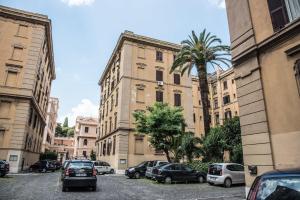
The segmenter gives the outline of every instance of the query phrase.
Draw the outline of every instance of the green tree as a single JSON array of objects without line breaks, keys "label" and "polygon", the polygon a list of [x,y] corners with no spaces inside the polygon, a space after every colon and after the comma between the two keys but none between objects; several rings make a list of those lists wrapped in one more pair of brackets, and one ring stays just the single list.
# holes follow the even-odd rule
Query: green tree
[{"label": "green tree", "polygon": [[223,155],[226,144],[225,137],[222,131],[221,127],[213,127],[215,128],[211,128],[209,134],[208,134],[202,138],[201,139],[201,153],[203,157],[203,161],[205,162],[216,161],[222,161],[223,159]]},{"label": "green tree", "polygon": [[70,127],[69,129],[68,127],[67,134],[68,137],[73,137],[74,135],[74,133],[75,127]]},{"label": "green tree", "polygon": [[243,163],[243,158],[242,147],[241,142],[242,144],[241,137],[241,133],[240,122],[238,117],[234,117],[234,118],[226,120],[224,123],[225,124],[221,126],[222,132],[224,135],[225,142],[226,144],[225,149],[229,150],[230,154],[230,159],[232,162]]},{"label": "green tree", "polygon": [[47,151],[45,152],[40,154],[40,155],[39,159],[42,160],[57,160],[57,153],[51,151]]},{"label": "green tree", "polygon": [[155,103],[154,105],[147,108],[148,113],[141,111],[136,111],[133,115],[136,121],[136,131],[141,134],[149,135],[149,140],[152,146],[157,150],[162,150],[165,154],[169,162],[171,163],[170,152],[174,147],[174,142],[175,138],[181,135],[185,125],[185,123],[181,107],[176,107],[172,108],[165,103]]},{"label": "green tree", "polygon": [[210,124],[209,110],[208,89],[207,72],[208,66],[217,67],[221,68],[221,64],[228,66],[230,61],[227,57],[231,54],[229,54],[230,47],[225,45],[221,45],[221,40],[204,29],[198,36],[192,30],[192,35],[186,40],[182,41],[182,46],[180,52],[176,56],[175,60],[171,68],[170,73],[171,73],[175,70],[180,69],[182,76],[186,71],[189,75],[194,67],[196,68],[199,80],[200,93],[202,105],[203,112],[204,128],[205,134],[209,134]]},{"label": "green tree", "polygon": [[61,123],[57,123],[57,125],[55,129],[55,136],[62,136],[62,130]]},{"label": "green tree", "polygon": [[95,161],[96,159],[96,153],[92,150],[90,154],[90,157],[92,161]]},{"label": "green tree", "polygon": [[198,157],[200,157],[201,153],[201,146],[200,148],[201,139],[197,137],[195,137],[193,132],[188,132],[183,134],[181,142],[180,149],[181,150],[183,155],[187,157],[188,162],[192,162],[193,158]]},{"label": "green tree", "polygon": [[69,127],[68,124],[68,117],[65,117],[63,125],[63,127]]}]

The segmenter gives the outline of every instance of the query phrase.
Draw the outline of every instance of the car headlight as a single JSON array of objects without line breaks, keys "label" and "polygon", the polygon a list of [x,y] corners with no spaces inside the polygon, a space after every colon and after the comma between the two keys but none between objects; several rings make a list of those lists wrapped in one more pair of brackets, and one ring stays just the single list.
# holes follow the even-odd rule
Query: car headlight
[{"label": "car headlight", "polygon": [[129,168],[128,171],[130,172],[132,172],[136,169],[132,168]]}]

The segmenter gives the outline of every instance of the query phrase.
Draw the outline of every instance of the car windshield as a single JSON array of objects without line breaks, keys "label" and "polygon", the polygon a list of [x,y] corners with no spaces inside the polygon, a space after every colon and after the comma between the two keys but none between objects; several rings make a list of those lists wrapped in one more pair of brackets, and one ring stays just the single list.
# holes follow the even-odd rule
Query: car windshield
[{"label": "car windshield", "polygon": [[93,167],[93,163],[91,162],[71,162],[68,167],[71,168],[75,169],[86,168],[91,169]]},{"label": "car windshield", "polygon": [[260,184],[257,195],[256,200],[262,200],[283,199],[300,199],[300,177],[283,177],[278,178],[275,178],[263,179]]},{"label": "car windshield", "polygon": [[222,165],[210,165],[208,171],[209,174],[214,175],[221,175],[222,171]]},{"label": "car windshield", "polygon": [[141,167],[145,165],[146,163],[146,161],[141,163],[136,167]]}]

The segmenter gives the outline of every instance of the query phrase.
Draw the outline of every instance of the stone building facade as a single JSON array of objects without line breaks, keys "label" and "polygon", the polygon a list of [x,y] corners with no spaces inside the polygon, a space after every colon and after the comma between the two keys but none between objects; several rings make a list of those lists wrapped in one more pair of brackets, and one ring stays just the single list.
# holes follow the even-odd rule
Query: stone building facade
[{"label": "stone building facade", "polygon": [[[198,81],[196,77],[192,78],[185,74],[181,76],[179,71],[169,74],[170,68],[174,60],[174,56],[180,49],[179,45],[143,36],[135,34],[126,30],[120,37],[108,63],[100,79],[99,83],[101,90],[101,98],[99,110],[99,122],[96,147],[97,149],[97,158],[109,162],[112,166],[118,170],[124,170],[126,167],[135,165],[146,160],[166,160],[165,156],[151,147],[147,137],[138,135],[134,130],[135,126],[135,121],[132,115],[135,110],[146,110],[147,106],[151,106],[156,102],[165,102],[172,106],[182,106],[184,110],[183,112],[187,126],[186,130],[194,132],[196,136],[200,137],[203,132],[203,128],[202,111],[198,87]],[[210,77],[218,77],[216,81],[211,81],[212,84],[227,78],[224,72],[224,75],[213,75]],[[232,76],[232,70],[229,74]]]},{"label": "stone building facade", "polygon": [[43,133],[46,122],[47,109],[52,80],[55,80],[55,71],[52,42],[51,29],[51,22],[47,16],[39,14],[27,12],[2,6],[0,6],[0,33],[1,37],[0,42],[0,159],[6,159],[10,164],[10,172],[17,172],[28,167],[39,159],[39,154],[41,150],[43,138]]},{"label": "stone building facade", "polygon": [[46,124],[43,135],[42,152],[44,152],[48,150],[50,150],[50,146],[53,144],[55,135],[55,130],[57,122],[56,123],[57,119],[59,105],[59,101],[58,98],[50,97],[48,104],[46,120]]},{"label": "stone building facade", "polygon": [[74,141],[75,139],[74,148],[74,152],[73,157],[76,158],[86,158],[90,159],[90,155],[92,150],[96,153],[95,142],[96,144],[96,134],[98,122],[98,119],[90,117],[77,117],[76,120],[75,128]]},{"label": "stone building facade", "polygon": [[[262,0],[227,0],[226,3],[229,25],[231,42],[231,47],[240,113],[244,159],[246,171],[246,185],[248,190],[256,176],[266,171],[277,169],[300,167],[300,49],[300,6],[299,0],[286,0],[282,1]],[[257,174],[249,170],[249,167],[253,169],[257,168]]]},{"label": "stone building facade", "polygon": [[58,156],[57,160],[61,162],[62,163],[66,160],[75,158],[74,157],[74,148],[75,142],[74,137],[54,137],[53,142],[50,147],[50,151],[56,152]]}]

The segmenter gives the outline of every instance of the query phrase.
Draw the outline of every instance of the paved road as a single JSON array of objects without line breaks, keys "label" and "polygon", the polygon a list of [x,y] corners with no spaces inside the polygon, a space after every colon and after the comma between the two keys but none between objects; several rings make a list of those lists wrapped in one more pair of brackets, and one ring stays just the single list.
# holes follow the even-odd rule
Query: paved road
[{"label": "paved road", "polygon": [[85,199],[116,200],[165,200],[169,199],[174,200],[197,200],[212,200],[216,199],[221,200],[225,199],[236,200],[244,199],[244,186],[236,186],[228,189],[216,186],[210,186],[206,183],[202,184],[193,183],[187,184],[170,184],[172,185],[159,184],[150,180],[142,179],[137,180],[133,179],[128,179],[124,176],[120,175],[112,175],[98,176],[97,192],[93,192],[88,189],[74,189],[68,192],[61,192],[60,174],[57,172],[55,173],[37,174],[30,174],[10,175],[5,178],[0,178],[0,200],[6,200],[17,199],[28,200],[35,199],[33,200],[76,199],[81,200]]}]

